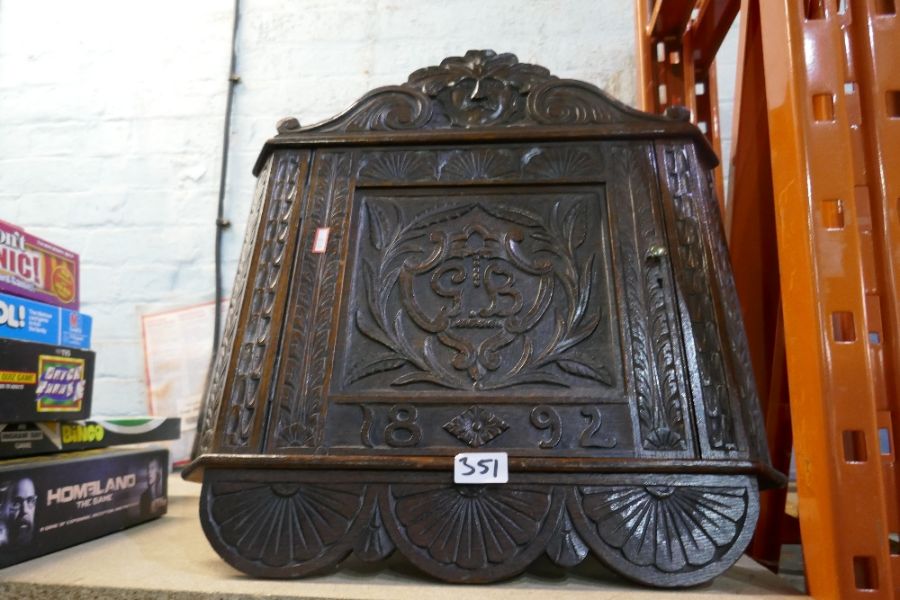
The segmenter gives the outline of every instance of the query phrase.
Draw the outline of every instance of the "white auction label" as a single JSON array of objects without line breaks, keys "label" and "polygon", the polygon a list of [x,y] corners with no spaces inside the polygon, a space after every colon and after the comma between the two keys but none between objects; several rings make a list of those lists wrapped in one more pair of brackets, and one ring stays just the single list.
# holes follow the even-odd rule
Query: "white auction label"
[{"label": "white auction label", "polygon": [[313,245],[311,252],[314,253],[325,253],[327,246],[330,230],[328,227],[321,227],[316,229]]},{"label": "white auction label", "polygon": [[475,484],[508,483],[508,455],[504,452],[488,453],[484,452],[458,453],[454,459],[454,482],[460,484]]}]

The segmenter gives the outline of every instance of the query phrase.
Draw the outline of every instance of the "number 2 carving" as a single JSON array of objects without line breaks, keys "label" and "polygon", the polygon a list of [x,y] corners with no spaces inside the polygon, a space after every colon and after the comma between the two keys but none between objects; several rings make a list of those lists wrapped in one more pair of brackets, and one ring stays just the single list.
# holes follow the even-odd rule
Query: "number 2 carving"
[{"label": "number 2 carving", "polygon": [[583,431],[580,437],[580,446],[592,448],[612,448],[616,446],[617,442],[615,436],[605,435],[598,435],[602,424],[602,417],[598,406],[590,406],[582,409],[580,414],[589,419],[589,424]]}]

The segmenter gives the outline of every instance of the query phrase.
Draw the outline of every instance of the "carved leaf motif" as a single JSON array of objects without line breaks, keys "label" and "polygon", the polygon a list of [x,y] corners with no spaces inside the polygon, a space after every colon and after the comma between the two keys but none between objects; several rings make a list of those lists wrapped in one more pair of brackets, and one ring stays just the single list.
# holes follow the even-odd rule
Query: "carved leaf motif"
[{"label": "carved leaf motif", "polygon": [[397,369],[408,363],[407,359],[393,355],[382,357],[353,369],[348,377],[348,382],[354,382],[372,375]]},{"label": "carved leaf motif", "polygon": [[452,487],[413,485],[394,485],[391,490],[395,499],[394,511],[410,542],[428,553],[431,558],[443,564],[451,564],[465,570],[478,570],[510,560],[522,551],[536,538],[552,504],[550,489],[507,486],[472,486]]},{"label": "carved leaf motif", "polygon": [[592,379],[609,386],[613,386],[613,379],[605,367],[601,365],[596,369],[580,361],[569,359],[559,359],[556,363],[563,371],[580,377]]},{"label": "carved leaf motif", "polygon": [[365,485],[287,484],[264,484],[252,483],[219,483],[212,486],[210,497],[212,517],[219,526],[219,534],[224,542],[236,549],[243,558],[275,567],[287,566],[316,558],[332,545],[340,542],[347,534],[354,519],[361,510]]},{"label": "carved leaf motif", "polygon": [[689,567],[700,567],[710,563],[716,558],[718,550],[731,545],[739,532],[746,514],[748,500],[746,488],[670,486],[596,486],[582,488],[584,513],[595,523],[600,537],[608,544],[619,549],[629,561],[640,566],[652,565],[665,572],[677,572]]},{"label": "carved leaf motif", "polygon": [[485,212],[498,219],[508,221],[528,227],[538,227],[542,225],[542,221],[541,216],[522,208],[514,206],[492,205],[488,202],[480,206]]},{"label": "carved leaf motif", "polygon": [[583,244],[586,238],[587,230],[587,221],[585,217],[585,211],[583,203],[577,203],[569,209],[564,222],[564,234],[569,243],[571,248],[578,248]]},{"label": "carved leaf motif", "polygon": [[366,203],[364,207],[369,219],[369,228],[372,245],[378,250],[384,249],[385,241],[385,218],[381,209],[375,205]]},{"label": "carved leaf motif", "polygon": [[375,562],[388,557],[395,549],[394,544],[386,531],[382,521],[380,509],[376,506],[368,524],[362,534],[358,537],[354,546],[354,553],[362,560],[366,562]]},{"label": "carved leaf motif", "polygon": [[576,532],[569,513],[565,509],[559,529],[549,543],[546,552],[550,559],[556,564],[563,567],[570,568],[580,564],[586,557],[589,550],[586,544]]}]

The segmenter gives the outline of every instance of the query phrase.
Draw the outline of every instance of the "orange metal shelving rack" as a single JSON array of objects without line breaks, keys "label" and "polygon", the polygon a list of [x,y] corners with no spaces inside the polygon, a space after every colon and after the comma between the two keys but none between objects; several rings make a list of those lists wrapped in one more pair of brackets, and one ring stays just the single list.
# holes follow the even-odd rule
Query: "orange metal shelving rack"
[{"label": "orange metal shelving rack", "polygon": [[[673,103],[687,106],[718,152],[720,148],[714,55],[737,14],[742,15],[731,174],[725,211],[731,251],[775,466],[787,470],[792,440],[796,457],[800,530],[809,589],[815,598],[900,597],[900,524],[894,443],[900,436],[900,389],[900,30],[897,0],[636,0],[641,108],[659,113]],[[784,528],[784,491],[764,494],[760,524],[750,553],[770,565],[776,565]]]}]

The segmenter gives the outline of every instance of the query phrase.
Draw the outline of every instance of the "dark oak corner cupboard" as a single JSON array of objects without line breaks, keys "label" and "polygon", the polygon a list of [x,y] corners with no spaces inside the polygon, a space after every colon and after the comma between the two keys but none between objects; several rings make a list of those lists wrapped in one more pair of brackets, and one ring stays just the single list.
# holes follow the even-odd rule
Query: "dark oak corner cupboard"
[{"label": "dark oak corner cupboard", "polygon": [[[639,582],[660,586],[689,586],[715,577],[740,557],[752,534],[758,512],[758,485],[783,481],[770,465],[747,347],[710,173],[717,159],[682,109],[662,118],[632,110],[585,82],[555,78],[545,68],[489,51],[474,51],[413,73],[405,84],[375,89],[335,119],[302,129],[294,118],[282,121],[255,166],[259,178],[223,338],[202,417],[200,452],[185,477],[203,483],[200,520],[212,545],[227,562],[246,573],[267,577],[298,577],[332,567],[350,554],[375,562],[397,550],[422,571],[451,582],[489,582],[516,575],[545,552],[558,565],[573,567],[591,552],[613,570]],[[454,485],[453,456],[464,451],[508,452],[509,482],[495,485]]]}]

